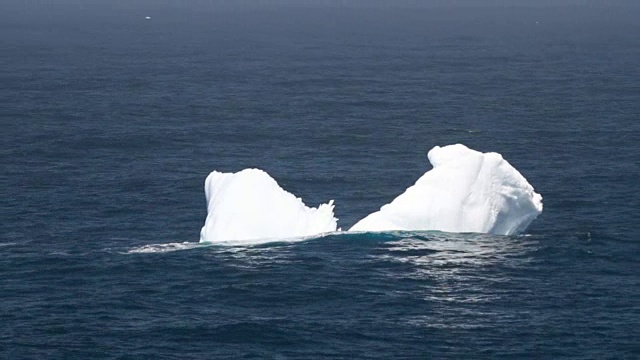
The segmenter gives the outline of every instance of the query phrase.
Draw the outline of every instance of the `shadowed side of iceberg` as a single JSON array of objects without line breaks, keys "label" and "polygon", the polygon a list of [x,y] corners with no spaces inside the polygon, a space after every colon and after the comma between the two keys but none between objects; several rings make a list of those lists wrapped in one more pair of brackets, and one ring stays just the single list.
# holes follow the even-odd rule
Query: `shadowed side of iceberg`
[{"label": "shadowed side of iceberg", "polygon": [[205,191],[208,208],[208,214],[200,235],[200,242],[219,242],[252,243],[277,239],[300,238],[327,232],[337,231],[337,221],[333,212],[333,200],[316,208],[307,207],[301,199],[282,189],[274,179],[264,171],[257,169],[246,169],[236,173],[223,173],[215,171],[209,174],[205,181]]},{"label": "shadowed side of iceberg", "polygon": [[463,145],[458,144],[442,147],[435,146],[427,155],[434,169],[427,172],[402,194],[376,212],[369,215],[355,224],[349,231],[427,230],[436,230],[450,232],[470,232],[509,235],[521,232],[543,211],[542,198],[519,172],[497,153],[483,153],[470,149]]}]

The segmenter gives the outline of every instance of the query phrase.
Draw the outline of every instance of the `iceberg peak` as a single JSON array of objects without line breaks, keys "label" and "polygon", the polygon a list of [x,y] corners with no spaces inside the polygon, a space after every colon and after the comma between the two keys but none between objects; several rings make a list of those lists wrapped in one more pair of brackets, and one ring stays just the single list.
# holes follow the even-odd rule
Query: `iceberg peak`
[{"label": "iceberg peak", "polygon": [[541,213],[543,208],[541,195],[536,193],[533,188],[522,175],[497,153],[482,153],[471,149],[461,144],[456,144],[442,147],[436,146],[429,151],[428,158],[434,169],[428,171],[403,193],[377,211],[369,215],[355,224],[349,231],[425,230],[437,230],[451,232],[472,232],[508,235],[520,233]]},{"label": "iceberg peak", "polygon": [[337,231],[337,221],[333,212],[333,200],[316,208],[307,207],[301,199],[282,189],[274,179],[264,171],[259,169],[245,169],[236,173],[211,172],[205,180],[205,191],[208,207],[208,214],[200,235],[200,242],[220,242],[255,243],[270,239],[284,239],[314,235],[325,232]]}]

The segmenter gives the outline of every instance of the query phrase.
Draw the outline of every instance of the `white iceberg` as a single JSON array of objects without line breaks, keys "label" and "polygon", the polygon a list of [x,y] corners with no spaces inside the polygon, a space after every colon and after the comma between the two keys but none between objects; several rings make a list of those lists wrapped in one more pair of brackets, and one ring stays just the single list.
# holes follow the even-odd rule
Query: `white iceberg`
[{"label": "white iceberg", "polygon": [[[434,147],[427,155],[434,169],[427,172],[412,186],[390,203],[356,223],[349,231],[436,230],[450,232],[467,232],[509,235],[521,232],[543,211],[542,198],[519,172],[497,153],[481,153],[459,144],[442,147]],[[299,239],[337,230],[337,220],[334,216],[333,200],[316,208],[307,207],[301,199],[282,189],[275,180],[264,171],[257,169],[246,169],[236,173],[211,172],[205,182],[205,190],[209,213],[200,234],[200,242],[240,244],[253,244],[273,241]]]},{"label": "white iceberg", "polygon": [[427,230],[436,230],[450,232],[470,232],[509,235],[521,232],[543,211],[542,198],[519,172],[497,153],[483,153],[470,149],[463,145],[457,144],[443,147],[435,146],[428,154],[428,158],[434,169],[427,172],[412,186],[390,203],[356,223],[349,231]]},{"label": "white iceberg", "polygon": [[337,230],[337,221],[333,212],[333,200],[316,208],[308,208],[301,199],[282,189],[274,179],[264,171],[257,169],[246,169],[236,173],[223,173],[215,171],[209,174],[205,181],[205,191],[208,208],[208,214],[200,235],[200,242],[223,242],[241,244],[252,244],[276,240],[299,238]]}]

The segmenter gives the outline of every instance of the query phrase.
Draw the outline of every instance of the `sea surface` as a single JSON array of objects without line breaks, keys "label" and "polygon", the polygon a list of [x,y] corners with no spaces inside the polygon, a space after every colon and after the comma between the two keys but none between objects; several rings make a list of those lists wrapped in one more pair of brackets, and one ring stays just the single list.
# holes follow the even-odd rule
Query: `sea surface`
[{"label": "sea surface", "polygon": [[[195,359],[232,358],[431,359],[639,359],[640,350],[640,10],[615,6],[443,8],[341,5],[269,6],[264,2],[234,6],[203,2],[47,2],[10,0],[0,15],[0,359]],[[334,198],[339,225],[345,229],[400,194],[430,168],[425,153],[434,146],[458,143],[503,155],[544,197],[544,213],[520,236],[423,232],[332,234],[296,242],[283,241],[244,247],[197,243],[206,214],[203,181],[210,171],[237,171],[249,167],[262,168],[311,207]]]}]

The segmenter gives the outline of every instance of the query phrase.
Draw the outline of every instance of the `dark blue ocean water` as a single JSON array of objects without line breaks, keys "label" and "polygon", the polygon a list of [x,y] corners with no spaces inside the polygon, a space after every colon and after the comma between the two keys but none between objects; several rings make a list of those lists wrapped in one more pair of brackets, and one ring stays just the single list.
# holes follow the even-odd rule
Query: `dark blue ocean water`
[{"label": "dark blue ocean water", "polygon": [[[640,357],[640,195],[640,26],[638,9],[610,7],[486,8],[227,6],[175,2],[53,5],[46,2],[10,3],[0,14],[1,233],[0,246],[0,358],[13,359],[111,358],[115,359],[288,358],[465,358],[634,359]],[[395,197],[429,168],[425,153],[433,146],[455,143],[502,154],[544,197],[545,210],[524,235],[512,237],[431,232],[331,235],[301,242],[232,247],[196,244],[206,215],[203,182],[210,170],[237,171],[247,167],[261,167],[310,206],[335,198],[340,227],[346,228]]]}]

